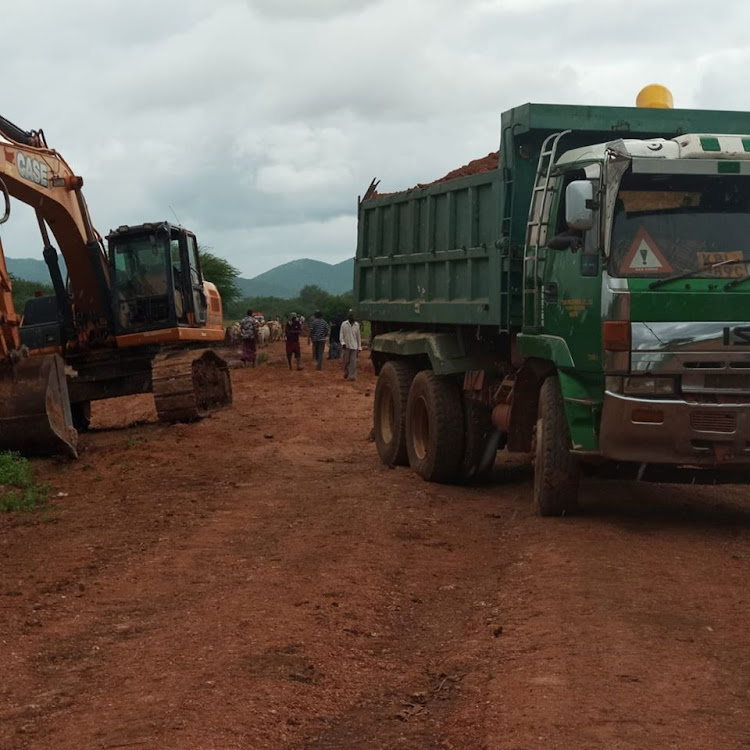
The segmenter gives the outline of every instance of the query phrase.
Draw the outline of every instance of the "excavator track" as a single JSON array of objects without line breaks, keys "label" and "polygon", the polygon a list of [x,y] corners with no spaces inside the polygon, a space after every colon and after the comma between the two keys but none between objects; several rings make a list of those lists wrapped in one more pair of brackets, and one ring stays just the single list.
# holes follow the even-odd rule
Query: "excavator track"
[{"label": "excavator track", "polygon": [[231,379],[227,363],[211,349],[192,351],[166,351],[157,355],[152,366],[152,385],[157,413],[160,421],[171,422],[188,422],[200,419],[213,409],[230,404],[232,400]]},{"label": "excavator track", "polygon": [[65,454],[77,458],[78,433],[74,430],[63,360],[57,355],[47,355],[21,359],[13,364],[7,363],[0,368],[0,450],[10,450],[29,455]]}]

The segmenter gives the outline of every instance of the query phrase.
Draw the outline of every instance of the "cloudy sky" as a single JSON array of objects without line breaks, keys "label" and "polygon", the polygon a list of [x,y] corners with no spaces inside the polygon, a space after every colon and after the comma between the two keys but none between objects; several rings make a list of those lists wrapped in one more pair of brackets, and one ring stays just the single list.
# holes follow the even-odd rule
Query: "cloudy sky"
[{"label": "cloudy sky", "polygon": [[[750,109],[748,85],[750,1],[723,0],[719,14],[704,0],[390,0],[26,0],[3,12],[3,102],[0,113],[25,129],[44,129],[47,139],[83,178],[95,226],[102,232],[121,224],[177,218],[248,278],[293,258],[308,257],[334,263],[353,256],[356,242],[356,200],[376,175],[384,192],[431,180],[498,147],[500,112],[524,102],[631,105],[643,84],[658,80],[672,89],[677,107]],[[17,203],[1,235],[8,257],[41,257],[41,244],[31,210]]]}]

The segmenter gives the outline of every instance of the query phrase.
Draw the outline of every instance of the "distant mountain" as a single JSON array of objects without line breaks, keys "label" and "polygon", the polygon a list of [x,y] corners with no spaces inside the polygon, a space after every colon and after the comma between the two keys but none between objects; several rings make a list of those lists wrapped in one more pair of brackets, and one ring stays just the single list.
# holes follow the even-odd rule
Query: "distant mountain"
[{"label": "distant mountain", "polygon": [[[48,267],[44,261],[40,259],[25,258],[21,259],[11,258],[6,258],[6,261],[9,273],[16,278],[38,283],[51,283]],[[59,257],[62,274],[65,275],[65,267],[61,256]]]},{"label": "distant mountain", "polygon": [[315,285],[332,294],[342,294],[353,290],[353,258],[334,265],[311,259],[298,259],[274,268],[251,279],[237,278],[237,284],[245,297],[266,296],[275,296],[285,298],[296,297],[301,289],[307,285]]},{"label": "distant mountain", "polygon": [[[274,296],[285,298],[296,297],[303,286],[315,285],[332,294],[342,294],[353,290],[353,258],[334,265],[311,259],[298,259],[274,268],[251,279],[237,278],[236,283],[245,297]],[[46,263],[42,260],[27,258],[22,259],[6,258],[9,271],[14,277],[38,283],[50,283],[50,277]],[[61,270],[65,277],[65,268],[60,256]]]}]

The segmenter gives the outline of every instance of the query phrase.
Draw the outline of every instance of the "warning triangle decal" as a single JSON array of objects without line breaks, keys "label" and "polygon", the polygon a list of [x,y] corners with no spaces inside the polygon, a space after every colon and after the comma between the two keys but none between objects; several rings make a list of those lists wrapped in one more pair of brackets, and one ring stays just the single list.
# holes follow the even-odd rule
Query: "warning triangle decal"
[{"label": "warning triangle decal", "polygon": [[672,267],[661,252],[655,242],[644,228],[640,228],[635,237],[620,268],[620,272],[626,274],[641,273],[649,275],[674,272]]}]

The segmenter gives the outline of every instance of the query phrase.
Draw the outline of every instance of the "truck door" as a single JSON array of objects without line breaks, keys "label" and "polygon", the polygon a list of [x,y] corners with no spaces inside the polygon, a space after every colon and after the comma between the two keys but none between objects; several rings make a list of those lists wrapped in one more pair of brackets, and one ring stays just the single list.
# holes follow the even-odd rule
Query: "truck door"
[{"label": "truck door", "polygon": [[[577,232],[569,228],[566,221],[566,189],[574,180],[586,180],[587,176],[582,168],[563,173],[555,199],[551,203],[550,220],[543,256],[545,260],[540,264],[541,326],[543,334],[559,337],[565,341],[577,370],[597,371],[601,369],[601,254],[598,210],[594,211],[594,227],[586,232]],[[597,195],[598,179],[594,179],[594,194]]]}]

